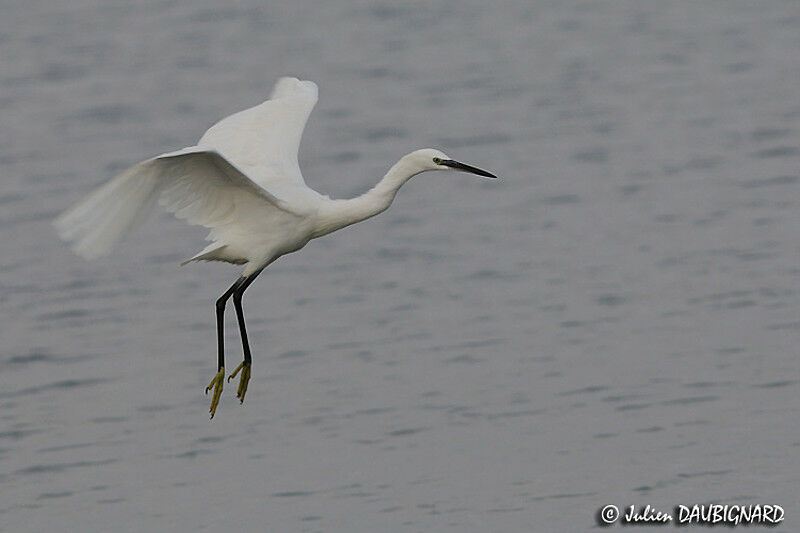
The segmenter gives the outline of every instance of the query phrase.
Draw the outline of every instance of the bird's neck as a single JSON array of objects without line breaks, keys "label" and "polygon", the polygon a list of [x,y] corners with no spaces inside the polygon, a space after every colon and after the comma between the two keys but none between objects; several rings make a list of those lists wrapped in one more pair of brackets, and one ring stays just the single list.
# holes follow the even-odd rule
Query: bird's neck
[{"label": "bird's neck", "polygon": [[422,171],[409,164],[407,160],[403,158],[395,164],[379,182],[370,190],[356,198],[340,200],[329,200],[320,208],[317,231],[314,233],[314,237],[318,237],[372,217],[388,209],[400,187],[412,177]]}]

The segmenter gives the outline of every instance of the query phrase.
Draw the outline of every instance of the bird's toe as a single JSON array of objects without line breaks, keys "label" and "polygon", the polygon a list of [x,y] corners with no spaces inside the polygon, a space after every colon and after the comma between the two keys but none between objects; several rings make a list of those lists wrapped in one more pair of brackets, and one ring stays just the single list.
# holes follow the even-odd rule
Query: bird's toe
[{"label": "bird's toe", "polygon": [[205,390],[206,394],[213,389],[212,401],[210,408],[210,418],[214,417],[217,407],[219,403],[223,387],[225,373],[223,368],[221,367],[218,372],[214,377]]},{"label": "bird's toe", "polygon": [[233,372],[228,378],[228,382],[241,372],[239,386],[237,390],[237,398],[243,403],[247,389],[251,374],[251,363],[243,361]]}]

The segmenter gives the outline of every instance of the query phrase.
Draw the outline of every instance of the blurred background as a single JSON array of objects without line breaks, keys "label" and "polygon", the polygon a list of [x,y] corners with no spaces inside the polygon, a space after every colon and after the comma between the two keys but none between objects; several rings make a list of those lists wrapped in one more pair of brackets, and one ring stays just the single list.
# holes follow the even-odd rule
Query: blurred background
[{"label": "blurred background", "polygon": [[[0,531],[522,531],[591,530],[600,506],[707,504],[783,504],[788,519],[777,531],[797,530],[798,459],[800,152],[800,6],[796,2],[590,1],[287,2],[54,1],[0,2],[0,462]],[[309,186],[339,199],[365,192],[402,154],[427,145],[502,176],[499,182],[446,173],[423,174],[406,185],[385,215],[322,239],[272,265],[248,291],[245,304],[254,356],[253,379],[243,408],[228,385],[213,423],[203,391],[216,369],[214,301],[240,273],[224,264],[177,265],[203,247],[205,232],[159,213],[105,259],[86,264],[56,238],[52,218],[117,172],[152,155],[193,144],[215,120],[265,100],[275,79],[286,74],[316,81],[321,99],[306,129],[299,159]],[[239,342],[233,311],[228,309],[229,362],[239,362]]]}]

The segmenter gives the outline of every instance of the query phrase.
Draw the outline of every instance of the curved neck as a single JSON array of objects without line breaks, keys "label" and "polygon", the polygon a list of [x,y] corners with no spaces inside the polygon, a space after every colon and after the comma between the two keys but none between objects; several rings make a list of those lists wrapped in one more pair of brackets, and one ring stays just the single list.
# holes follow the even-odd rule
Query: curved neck
[{"label": "curved neck", "polygon": [[317,229],[313,234],[314,238],[321,236],[372,217],[386,210],[391,204],[399,188],[411,178],[422,171],[410,165],[405,157],[400,159],[374,187],[365,193],[355,198],[340,200],[328,200],[319,210]]}]

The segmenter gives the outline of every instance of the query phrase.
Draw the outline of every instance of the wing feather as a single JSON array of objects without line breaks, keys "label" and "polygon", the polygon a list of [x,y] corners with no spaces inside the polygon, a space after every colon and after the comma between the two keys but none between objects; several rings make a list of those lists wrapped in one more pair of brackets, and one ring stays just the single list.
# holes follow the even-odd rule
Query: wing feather
[{"label": "wing feather", "polygon": [[278,80],[269,99],[261,104],[226,117],[211,127],[198,142],[198,146],[216,150],[258,184],[268,189],[270,185],[305,185],[298,163],[298,150],[304,127],[318,99],[318,88],[314,82],[285,77]]},{"label": "wing feather", "polygon": [[192,147],[161,155],[135,165],[97,189],[81,202],[60,216],[54,223],[62,239],[72,243],[75,253],[90,260],[106,254],[139,223],[145,219],[155,204],[159,203],[176,216],[190,223],[210,228],[209,240],[213,240],[223,246],[267,235],[270,225],[298,220],[301,214],[294,211],[283,201],[252,181],[239,169],[216,151],[200,147]]},{"label": "wing feather", "polygon": [[72,244],[76,253],[88,259],[105,255],[134,227],[144,220],[157,202],[177,217],[211,229],[208,239],[227,248],[238,242],[241,246],[237,253],[243,258],[244,248],[259,238],[268,240],[270,226],[277,228],[293,223],[308,213],[297,213],[307,198],[320,196],[306,187],[299,169],[297,155],[303,130],[318,97],[317,84],[295,78],[280,78],[274,87],[269,99],[258,106],[236,113],[216,123],[203,135],[196,146],[158,156],[133,166],[93,192],[85,199],[56,219],[55,226],[61,237]]}]

